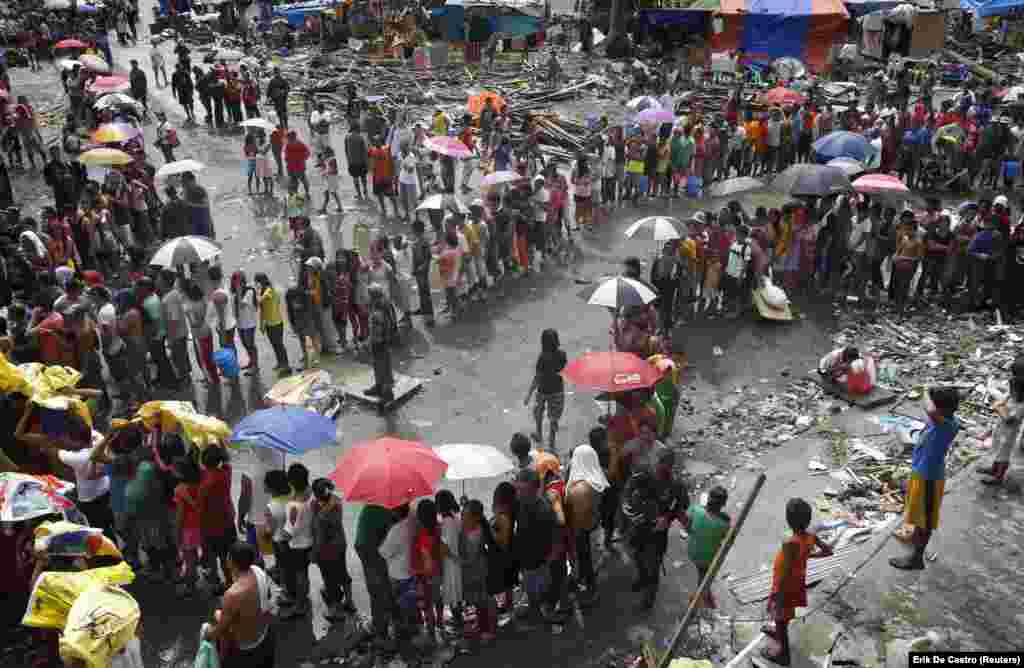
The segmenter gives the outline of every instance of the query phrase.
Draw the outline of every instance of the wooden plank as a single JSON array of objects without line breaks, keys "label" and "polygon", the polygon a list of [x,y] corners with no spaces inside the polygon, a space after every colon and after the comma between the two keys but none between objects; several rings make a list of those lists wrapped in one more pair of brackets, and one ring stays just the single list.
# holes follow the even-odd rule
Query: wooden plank
[{"label": "wooden plank", "polygon": [[394,400],[385,403],[380,397],[365,394],[365,391],[374,385],[373,370],[371,366],[352,362],[337,370],[332,367],[332,372],[342,386],[347,397],[378,408],[387,408],[407,399],[422,387],[423,383],[422,379],[405,375],[397,372],[393,372],[395,383],[393,390]]},{"label": "wooden plank", "polygon": [[899,394],[876,386],[868,395],[857,395],[851,394],[843,387],[825,381],[815,370],[808,374],[808,378],[820,386],[828,394],[834,396],[866,410],[872,409],[898,400]]}]

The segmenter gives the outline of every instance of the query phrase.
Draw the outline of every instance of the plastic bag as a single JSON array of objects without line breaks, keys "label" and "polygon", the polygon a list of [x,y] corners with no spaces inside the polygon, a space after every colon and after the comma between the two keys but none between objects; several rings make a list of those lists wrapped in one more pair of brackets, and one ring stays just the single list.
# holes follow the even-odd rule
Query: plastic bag
[{"label": "plastic bag", "polygon": [[63,635],[60,640],[60,656],[66,663],[76,659],[83,661],[88,668],[108,668],[113,657],[120,653],[135,636],[141,615],[138,604],[130,594],[117,586],[107,585],[85,590],[77,599],[69,612]]},{"label": "plastic bag", "polygon": [[205,632],[209,624],[204,624],[200,632],[200,640],[198,650],[193,664],[193,668],[220,668],[220,661],[216,646],[210,641],[204,638]]},{"label": "plastic bag", "polygon": [[227,378],[232,379],[239,377],[240,370],[235,349],[228,347],[224,347],[212,354],[212,358],[214,362],[218,367],[222,375]]},{"label": "plastic bag", "polygon": [[33,587],[26,611],[21,621],[22,625],[35,628],[63,629],[67,622],[68,614],[80,594],[86,590],[105,585],[127,585],[133,583],[135,576],[128,563],[123,562],[117,565],[78,572],[43,572]]},{"label": "plastic bag", "polygon": [[788,302],[788,298],[784,290],[773,284],[770,280],[766,280],[764,286],[761,290],[762,297],[767,304],[775,308],[782,308],[786,306]]}]

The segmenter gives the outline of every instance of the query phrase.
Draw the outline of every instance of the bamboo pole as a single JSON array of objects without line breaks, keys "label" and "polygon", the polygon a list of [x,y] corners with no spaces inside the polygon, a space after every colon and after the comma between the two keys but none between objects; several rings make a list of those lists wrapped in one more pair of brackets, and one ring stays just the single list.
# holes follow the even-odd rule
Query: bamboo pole
[{"label": "bamboo pole", "polygon": [[706,591],[708,590],[734,544],[736,537],[743,526],[766,480],[766,475],[762,472],[757,479],[735,524],[730,529],[718,551],[697,591],[691,599],[687,611],[677,627],[666,651],[658,664],[656,668],[667,668],[679,642],[700,605]]}]

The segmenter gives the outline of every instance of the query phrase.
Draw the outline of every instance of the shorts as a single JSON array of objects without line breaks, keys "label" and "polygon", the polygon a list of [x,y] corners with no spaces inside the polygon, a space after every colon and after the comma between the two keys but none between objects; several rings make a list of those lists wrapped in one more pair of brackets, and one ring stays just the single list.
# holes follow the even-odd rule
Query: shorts
[{"label": "shorts", "polygon": [[392,181],[388,180],[389,181],[375,181],[373,184],[373,191],[374,195],[389,196],[393,195]]},{"label": "shorts", "polygon": [[535,418],[543,415],[546,407],[547,416],[550,422],[558,422],[563,415],[565,402],[565,396],[564,392],[558,392],[550,394],[545,394],[538,392],[535,397],[534,410],[534,414]]},{"label": "shorts", "polygon": [[220,536],[203,536],[203,546],[204,552],[216,558],[226,560],[232,546],[237,540],[237,534],[233,528]]},{"label": "shorts", "polygon": [[257,162],[255,159],[246,159],[246,176],[251,177],[255,176],[256,172]]},{"label": "shorts", "polygon": [[410,210],[414,210],[416,208],[417,198],[417,187],[415,183],[401,183],[400,181],[399,186],[400,197],[402,201],[408,205]]},{"label": "shorts", "polygon": [[196,528],[186,528],[181,531],[182,541],[180,547],[182,551],[198,551],[202,545],[202,539],[200,529]]},{"label": "shorts", "polygon": [[363,164],[356,164],[354,165],[349,165],[348,170],[350,176],[354,178],[361,178],[366,177],[368,173],[368,169],[367,165]]}]

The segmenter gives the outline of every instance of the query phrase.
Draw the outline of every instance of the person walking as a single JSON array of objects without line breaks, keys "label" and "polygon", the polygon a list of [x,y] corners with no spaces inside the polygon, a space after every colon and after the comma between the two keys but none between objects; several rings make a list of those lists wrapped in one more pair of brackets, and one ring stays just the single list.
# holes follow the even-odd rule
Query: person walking
[{"label": "person walking", "polygon": [[141,103],[146,113],[149,114],[147,89],[148,85],[146,74],[139,66],[139,62],[134,59],[130,61],[131,69],[129,75],[131,96]]},{"label": "person walking", "polygon": [[367,176],[369,169],[369,151],[367,142],[357,123],[352,128],[345,140],[345,152],[349,173],[353,180],[357,194],[357,198],[362,199],[368,198]]},{"label": "person walking", "polygon": [[298,137],[296,131],[290,129],[287,134],[287,142],[284,147],[284,159],[287,169],[289,180],[289,192],[296,193],[300,182],[303,186],[306,198],[310,198],[310,187],[306,171],[306,163],[310,156],[310,149]]},{"label": "person walking", "polygon": [[992,407],[1000,419],[993,440],[993,449],[996,453],[993,463],[986,467],[979,468],[978,472],[983,474],[982,483],[988,485],[1002,485],[1009,469],[1011,455],[1014,446],[1020,443],[1022,420],[1024,416],[1024,357],[1018,357],[1010,367],[1009,395],[997,397]]},{"label": "person walking", "polygon": [[281,74],[280,68],[275,67],[273,75],[267,86],[267,97],[273,105],[278,118],[280,127],[288,129],[288,116],[287,101],[290,91],[290,87],[288,83]]},{"label": "person walking", "polygon": [[[169,81],[167,75],[164,55],[160,50],[158,45],[154,45],[150,52],[151,65],[154,75],[154,81],[158,89],[169,85]],[[161,74],[163,79],[163,83],[161,86]]]},{"label": "person walking", "polygon": [[541,336],[541,351],[535,366],[535,375],[523,404],[528,406],[532,396],[536,391],[536,400],[533,413],[535,424],[535,430],[532,436],[534,441],[540,444],[543,439],[543,418],[546,409],[549,423],[549,437],[547,446],[549,451],[556,452],[556,437],[565,402],[564,383],[561,374],[567,363],[566,353],[560,347],[558,332],[553,329],[545,329]]},{"label": "person walking", "polygon": [[162,153],[165,163],[175,162],[174,149],[180,145],[175,128],[168,122],[165,112],[161,111],[156,111],[155,116],[158,121],[156,132],[156,138],[155,143]]},{"label": "person walking", "polygon": [[174,73],[171,78],[171,84],[172,94],[176,100],[184,110],[189,124],[196,124],[194,105],[194,93],[195,85],[188,69],[184,64],[179,63],[176,68]]},{"label": "person walking", "polygon": [[375,141],[375,146],[369,149],[368,154],[371,161],[371,166],[373,185],[373,192],[377,196],[382,218],[387,219],[386,199],[390,200],[394,209],[394,218],[400,219],[396,194],[394,188],[394,168],[390,148],[384,142],[383,136],[378,135]]}]

